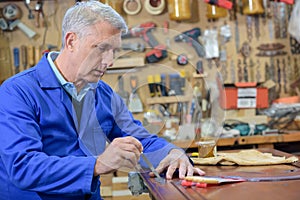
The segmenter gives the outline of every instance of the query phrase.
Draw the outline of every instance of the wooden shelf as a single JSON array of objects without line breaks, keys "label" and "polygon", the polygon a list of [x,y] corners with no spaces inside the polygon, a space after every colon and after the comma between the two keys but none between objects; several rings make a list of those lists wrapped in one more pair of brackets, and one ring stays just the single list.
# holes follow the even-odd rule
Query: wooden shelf
[{"label": "wooden shelf", "polygon": [[[278,143],[295,142],[300,141],[300,132],[298,131],[296,132],[291,132],[275,135],[269,135],[261,136],[263,135],[251,136],[246,136],[230,138],[219,138],[217,142],[217,146],[229,146],[248,145],[253,145],[257,144],[259,148],[260,147],[272,147],[274,143]],[[182,148],[195,148],[197,147],[193,141],[189,140],[190,141],[173,141],[172,143]]]},{"label": "wooden shelf", "polygon": [[203,78],[207,77],[207,74],[206,73],[202,74],[193,73],[193,78]]},{"label": "wooden shelf", "polygon": [[188,95],[184,96],[176,95],[178,96],[172,96],[160,97],[156,97],[148,98],[146,99],[146,103],[147,105],[158,104],[176,103],[181,102],[187,102],[191,101],[192,97],[192,95]]}]

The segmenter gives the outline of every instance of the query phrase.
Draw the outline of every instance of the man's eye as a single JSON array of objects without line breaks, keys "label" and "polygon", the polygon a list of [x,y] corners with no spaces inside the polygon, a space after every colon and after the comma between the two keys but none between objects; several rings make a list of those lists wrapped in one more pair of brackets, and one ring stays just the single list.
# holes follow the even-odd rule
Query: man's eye
[{"label": "man's eye", "polygon": [[104,52],[108,49],[107,48],[100,46],[98,46],[99,51]]}]

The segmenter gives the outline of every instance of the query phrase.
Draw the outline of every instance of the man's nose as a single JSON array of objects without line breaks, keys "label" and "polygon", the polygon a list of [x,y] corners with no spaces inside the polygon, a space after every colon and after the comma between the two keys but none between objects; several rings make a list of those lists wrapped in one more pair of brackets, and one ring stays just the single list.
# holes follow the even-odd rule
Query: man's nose
[{"label": "man's nose", "polygon": [[114,51],[112,50],[108,50],[110,51],[106,51],[103,56],[103,59],[104,63],[108,66],[106,67],[111,67],[113,65],[114,55]]}]

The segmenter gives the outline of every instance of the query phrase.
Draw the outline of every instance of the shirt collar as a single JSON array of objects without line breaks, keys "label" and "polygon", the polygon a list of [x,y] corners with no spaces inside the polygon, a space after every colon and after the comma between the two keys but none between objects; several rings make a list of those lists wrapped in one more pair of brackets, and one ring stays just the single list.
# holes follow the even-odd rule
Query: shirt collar
[{"label": "shirt collar", "polygon": [[97,85],[97,83],[89,83],[84,86],[78,94],[77,91],[77,90],[74,84],[71,82],[66,81],[59,71],[54,63],[55,60],[59,54],[59,52],[50,52],[48,55],[47,59],[53,71],[59,82],[63,87],[72,97],[74,99],[80,102],[89,90],[93,90],[96,89]]}]

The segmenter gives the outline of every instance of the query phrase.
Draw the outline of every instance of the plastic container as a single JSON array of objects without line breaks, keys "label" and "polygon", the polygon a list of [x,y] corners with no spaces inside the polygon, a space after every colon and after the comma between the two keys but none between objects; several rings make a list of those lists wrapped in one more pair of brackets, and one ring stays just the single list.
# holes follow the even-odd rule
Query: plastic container
[{"label": "plastic container", "polygon": [[243,14],[247,15],[262,14],[264,13],[263,2],[262,0],[242,0],[243,6]]},{"label": "plastic container", "polygon": [[209,4],[207,4],[207,10],[206,17],[209,19],[216,19],[220,18],[227,17],[227,11],[226,9],[215,5]]},{"label": "plastic container", "polygon": [[192,14],[191,11],[191,4],[190,0],[168,0],[168,8],[169,16],[170,20],[179,21],[183,20],[187,20],[191,19]]}]

